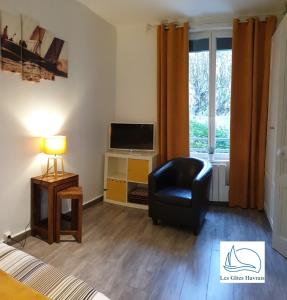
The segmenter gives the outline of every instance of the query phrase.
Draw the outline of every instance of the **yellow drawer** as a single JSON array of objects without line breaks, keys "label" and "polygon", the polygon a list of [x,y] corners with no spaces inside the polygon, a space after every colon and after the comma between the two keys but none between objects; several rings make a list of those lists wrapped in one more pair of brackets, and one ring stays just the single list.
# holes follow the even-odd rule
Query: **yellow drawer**
[{"label": "yellow drawer", "polygon": [[137,182],[141,182],[146,183],[148,182],[149,166],[149,162],[148,160],[132,159],[128,159],[128,181]]},{"label": "yellow drawer", "polygon": [[106,198],[110,200],[121,202],[126,202],[127,194],[127,185],[125,181],[111,179],[107,179],[107,185]]}]

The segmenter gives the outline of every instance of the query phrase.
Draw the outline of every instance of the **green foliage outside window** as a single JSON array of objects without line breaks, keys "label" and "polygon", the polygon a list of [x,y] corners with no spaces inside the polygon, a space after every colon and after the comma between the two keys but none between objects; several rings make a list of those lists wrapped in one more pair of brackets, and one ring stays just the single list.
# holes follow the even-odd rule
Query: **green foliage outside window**
[{"label": "green foliage outside window", "polygon": [[[208,153],[208,129],[209,87],[209,51],[202,51],[204,52],[190,53],[190,60],[189,75],[190,79],[189,84],[190,112],[190,146],[191,152]],[[217,153],[229,153],[230,144],[229,140],[230,122],[230,110],[231,61],[231,51],[217,51],[216,68],[216,105],[215,112],[216,116],[215,123],[215,137],[216,143],[215,148]]]}]

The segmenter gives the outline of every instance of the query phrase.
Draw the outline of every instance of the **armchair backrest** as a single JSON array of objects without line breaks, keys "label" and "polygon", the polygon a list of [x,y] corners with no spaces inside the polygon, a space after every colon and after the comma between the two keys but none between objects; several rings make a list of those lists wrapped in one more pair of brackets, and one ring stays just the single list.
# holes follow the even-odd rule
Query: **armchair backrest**
[{"label": "armchair backrest", "polygon": [[179,187],[186,188],[190,188],[192,187],[192,183],[195,177],[197,176],[204,166],[204,162],[198,159],[192,158],[177,158],[173,160],[172,161],[173,168],[176,175],[176,180],[175,185]]}]

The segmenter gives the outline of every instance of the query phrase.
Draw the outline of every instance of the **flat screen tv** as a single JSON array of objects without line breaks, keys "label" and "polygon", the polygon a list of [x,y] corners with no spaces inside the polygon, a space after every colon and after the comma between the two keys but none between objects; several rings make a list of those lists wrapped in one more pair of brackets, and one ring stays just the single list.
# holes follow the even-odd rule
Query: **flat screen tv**
[{"label": "flat screen tv", "polygon": [[150,151],[154,150],[154,124],[139,124],[117,123],[111,123],[110,132],[110,149],[129,150],[143,150]]}]

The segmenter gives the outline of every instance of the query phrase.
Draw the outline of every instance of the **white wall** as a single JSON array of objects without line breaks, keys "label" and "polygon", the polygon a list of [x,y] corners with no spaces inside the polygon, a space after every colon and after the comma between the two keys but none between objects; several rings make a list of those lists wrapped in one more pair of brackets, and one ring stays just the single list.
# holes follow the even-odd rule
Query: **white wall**
[{"label": "white wall", "polygon": [[120,26],[117,27],[117,78],[116,101],[116,121],[137,122],[155,122],[157,111],[156,107],[157,103],[157,47],[156,28],[147,31],[146,23],[142,25]]},{"label": "white wall", "polygon": [[43,27],[69,42],[69,79],[62,79],[57,77],[55,82],[43,81],[37,84],[23,82],[18,75],[0,71],[0,164],[1,168],[0,177],[0,241],[4,232],[9,230],[14,234],[22,232],[30,219],[30,178],[40,174],[43,161],[39,151],[39,141],[35,137],[48,128],[51,133],[67,135],[68,146],[65,158],[66,171],[73,171],[80,174],[80,183],[84,189],[84,200],[88,201],[103,193],[103,155],[107,145],[107,135],[109,122],[114,119],[115,96],[116,34],[115,28],[77,2],[69,0],[0,0],[0,9],[12,12],[25,14],[38,20]]}]

